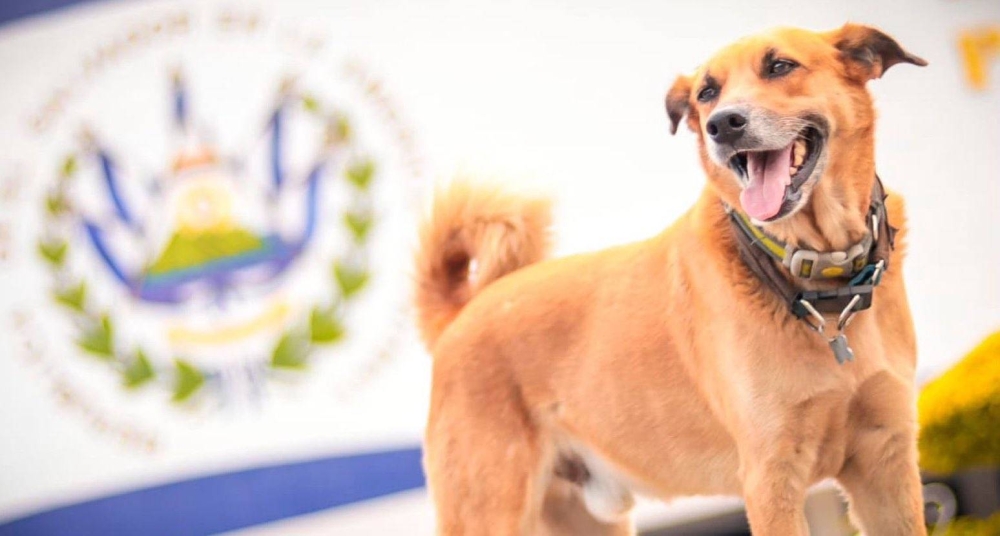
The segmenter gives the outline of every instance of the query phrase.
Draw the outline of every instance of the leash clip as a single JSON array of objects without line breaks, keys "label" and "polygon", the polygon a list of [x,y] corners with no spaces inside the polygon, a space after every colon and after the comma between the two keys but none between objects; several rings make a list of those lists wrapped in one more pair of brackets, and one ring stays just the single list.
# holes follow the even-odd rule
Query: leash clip
[{"label": "leash clip", "polygon": [[800,316],[806,325],[818,333],[824,334],[826,321],[822,314],[816,309],[810,301],[800,298],[797,303],[811,316]]},{"label": "leash clip", "polygon": [[[857,313],[870,307],[874,288],[880,283],[885,267],[885,261],[881,260],[874,264],[866,266],[846,287],[828,291],[811,291],[799,293],[792,305],[792,311],[799,318],[803,320],[808,327],[825,337],[839,364],[853,360],[854,355],[844,332]],[[825,332],[826,322],[823,312],[830,314],[837,314],[836,333],[833,337],[827,337]]]},{"label": "leash clip", "polygon": [[849,344],[846,335],[844,331],[856,314],[858,310],[854,309],[861,299],[861,295],[855,295],[839,316],[837,326],[838,334],[832,338],[827,340],[839,365],[843,365],[846,361],[853,361],[854,357],[854,353]]},{"label": "leash clip", "polygon": [[826,337],[825,331],[826,319],[815,307],[811,302],[805,299],[800,299],[799,304],[808,312],[809,316],[802,316],[803,321],[812,329],[825,337],[838,363],[842,365],[846,362],[853,361],[854,355],[844,331],[853,319],[857,312],[856,307],[861,301],[861,294],[856,294],[842,310],[838,318],[836,327],[837,333],[832,337]]}]

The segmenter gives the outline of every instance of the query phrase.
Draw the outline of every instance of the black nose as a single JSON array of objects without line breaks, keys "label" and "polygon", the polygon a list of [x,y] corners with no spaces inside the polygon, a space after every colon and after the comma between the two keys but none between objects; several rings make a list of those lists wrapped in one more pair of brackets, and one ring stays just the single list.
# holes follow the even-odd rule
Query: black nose
[{"label": "black nose", "polygon": [[747,122],[747,118],[740,111],[732,110],[724,110],[715,113],[709,117],[706,128],[708,134],[715,142],[725,144],[731,144],[737,140],[743,135]]}]

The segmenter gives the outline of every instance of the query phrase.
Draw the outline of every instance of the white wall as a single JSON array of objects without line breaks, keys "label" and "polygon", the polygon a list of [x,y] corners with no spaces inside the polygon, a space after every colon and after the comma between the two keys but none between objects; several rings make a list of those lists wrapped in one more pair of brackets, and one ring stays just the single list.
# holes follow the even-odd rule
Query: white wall
[{"label": "white wall", "polygon": [[[1000,4],[991,0],[896,2],[847,1],[825,4],[772,0],[752,6],[743,2],[584,2],[438,3],[286,0],[256,3],[266,20],[287,21],[325,36],[329,57],[362,59],[385,83],[414,132],[430,181],[466,171],[542,188],[557,198],[558,253],[571,253],[643,238],[661,230],[693,202],[703,185],[691,133],[670,137],[662,98],[676,74],[690,71],[717,48],[742,35],[780,24],[827,30],[849,20],[877,25],[931,64],[925,70],[901,65],[871,84],[880,114],[876,165],[885,183],[907,198],[911,229],[906,270],[920,348],[920,376],[924,379],[944,369],[987,334],[1000,327],[1000,217],[996,209],[1000,196],[1000,70],[994,61],[992,86],[975,93],[966,85],[957,45],[959,31],[987,23],[1000,24]],[[56,356],[41,367],[20,357],[7,319],[12,309],[48,299],[42,280],[25,275],[33,264],[0,265],[0,409],[0,447],[0,520],[62,502],[194,474],[320,454],[418,441],[426,404],[429,364],[411,331],[395,359],[353,399],[344,402],[327,392],[337,372],[321,368],[301,392],[278,393],[263,410],[237,414],[190,414],[144,402],[133,406],[102,373],[74,364],[79,355]],[[65,72],[78,64],[81,55],[136,21],[181,9],[205,17],[228,4],[213,2],[103,2],[0,28],[0,141],[0,178],[17,175],[27,180],[25,203],[42,191],[55,149],[30,133],[26,123]],[[47,366],[70,378],[116,418],[149,424],[163,436],[163,447],[151,454],[125,449],[53,397]],[[426,503],[419,499],[392,502],[393,516],[354,516],[346,526],[370,528],[429,525]],[[22,259],[33,255],[34,231],[16,228],[14,246]],[[169,54],[157,49],[130,61],[165,61]],[[400,265],[408,258],[406,241],[399,241]]]}]

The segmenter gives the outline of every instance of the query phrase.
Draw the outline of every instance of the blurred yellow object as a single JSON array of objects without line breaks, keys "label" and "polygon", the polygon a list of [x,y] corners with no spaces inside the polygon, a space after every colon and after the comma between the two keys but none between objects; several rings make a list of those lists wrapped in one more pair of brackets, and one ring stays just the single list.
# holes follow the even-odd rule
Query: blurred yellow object
[{"label": "blurred yellow object", "polygon": [[919,444],[921,465],[925,470],[935,473],[950,473],[972,467],[1000,467],[1000,331],[987,338],[950,370],[924,387],[918,400],[919,420],[921,428]]},{"label": "blurred yellow object", "polygon": [[944,532],[944,536],[995,536],[1000,535],[1000,513],[996,513],[987,519],[978,519],[971,517],[964,517],[957,519],[948,525],[948,529]]},{"label": "blurred yellow object", "polygon": [[963,32],[959,39],[959,46],[965,65],[965,70],[968,83],[976,90],[985,90],[988,86],[988,71],[989,63],[1000,56],[1000,27],[992,27]]},{"label": "blurred yellow object", "polygon": [[202,329],[184,326],[173,327],[169,329],[169,338],[172,343],[212,345],[219,344],[226,344],[246,338],[255,334],[266,328],[283,325],[290,311],[290,307],[287,303],[279,302],[250,320],[233,325],[208,329]]},{"label": "blurred yellow object", "polygon": [[230,191],[218,184],[204,182],[188,189],[184,194],[178,207],[177,217],[180,225],[180,232],[192,234],[209,231],[221,232],[231,229],[233,225],[232,197]]}]

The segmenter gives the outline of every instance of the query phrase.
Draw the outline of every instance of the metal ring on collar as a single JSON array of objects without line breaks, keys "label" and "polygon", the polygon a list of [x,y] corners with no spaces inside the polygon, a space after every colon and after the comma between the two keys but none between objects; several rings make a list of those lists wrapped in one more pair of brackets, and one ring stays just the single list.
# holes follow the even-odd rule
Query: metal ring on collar
[{"label": "metal ring on collar", "polygon": [[805,323],[811,328],[817,332],[822,334],[825,328],[826,321],[822,314],[808,301],[800,298],[799,302],[810,314],[816,321],[815,324],[805,317],[802,318]]}]

